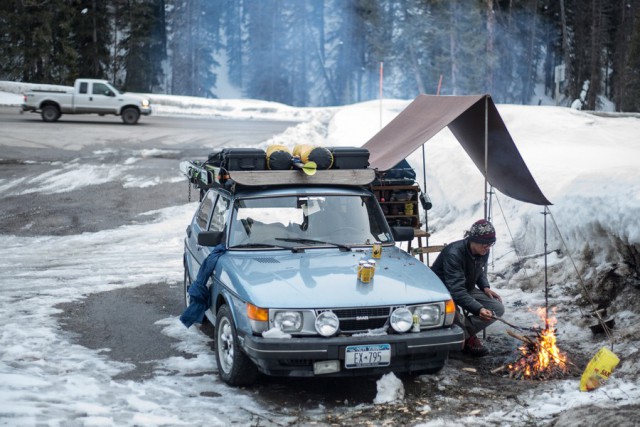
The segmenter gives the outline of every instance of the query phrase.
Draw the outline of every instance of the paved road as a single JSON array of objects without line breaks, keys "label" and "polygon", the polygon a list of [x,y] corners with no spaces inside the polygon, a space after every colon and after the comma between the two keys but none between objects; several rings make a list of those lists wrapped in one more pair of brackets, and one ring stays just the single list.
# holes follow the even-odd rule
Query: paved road
[{"label": "paved road", "polygon": [[[187,182],[181,178],[178,166],[180,160],[204,158],[209,151],[217,147],[250,145],[267,139],[294,124],[290,122],[197,119],[169,117],[143,117],[137,126],[125,126],[117,117],[72,116],[55,123],[43,123],[37,114],[19,114],[16,108],[0,108],[0,234],[27,236],[55,235],[62,236],[105,230],[140,222],[139,213],[187,203]],[[65,330],[75,335],[77,343],[92,349],[110,348],[109,358],[135,365],[135,369],[121,374],[115,379],[141,381],[154,375],[154,362],[174,356],[194,357],[180,353],[173,345],[176,341],[162,333],[156,321],[180,314],[184,308],[181,283],[150,283],[139,287],[91,294],[82,300],[58,305],[62,312],[57,319]],[[376,378],[361,378],[343,382],[341,387],[335,387],[335,380],[314,380],[311,388],[308,379],[270,378],[262,377],[254,388],[257,398],[286,407],[341,405],[345,402],[371,402],[376,394]],[[89,173],[99,173],[102,169],[117,170],[131,158],[140,156],[143,151],[145,160],[136,163],[135,175],[137,179],[159,181],[151,191],[140,187],[123,188],[122,182],[118,180],[58,193],[29,192],[30,186],[39,185],[39,177],[59,177],[64,171],[84,168]],[[203,325],[202,330],[213,337],[211,325]],[[21,186],[9,185],[19,181]]]},{"label": "paved road", "polygon": [[[49,235],[62,236],[101,231],[153,219],[153,215],[142,218],[137,214],[187,203],[188,185],[178,170],[179,160],[204,158],[215,147],[255,144],[283,131],[294,123],[282,122],[198,119],[168,117],[144,117],[137,126],[125,126],[117,117],[69,116],[56,123],[43,123],[36,114],[20,114],[17,108],[0,107],[0,235],[36,236]],[[64,312],[58,317],[65,329],[75,333],[79,343],[90,348],[111,348],[110,357],[116,360],[135,364],[137,368],[123,375],[128,379],[140,379],[152,374],[153,366],[148,362],[167,358],[178,353],[171,345],[172,340],[161,332],[155,321],[182,313],[182,289],[179,285],[151,283],[142,287],[92,294],[82,301],[60,305]],[[110,175],[125,168],[130,180],[155,182],[152,191],[143,186],[124,187],[121,180],[109,180]],[[45,179],[68,191],[31,191],[33,187],[47,185]],[[74,179],[104,180],[99,185],[73,187]],[[135,167],[125,166],[135,158]]]},{"label": "paved road", "polygon": [[[186,181],[180,181],[179,162],[184,159],[204,159],[209,152],[218,147],[253,145],[283,131],[294,123],[251,120],[201,119],[149,116],[133,127],[125,125],[116,117],[100,117],[88,115],[68,116],[56,123],[43,123],[37,114],[20,114],[17,108],[0,107],[0,183],[18,183],[2,198],[0,234],[38,235],[43,234],[64,235],[98,231],[132,223],[137,214],[186,202]],[[59,181],[75,172],[85,175],[84,179],[103,179],[105,183],[80,190],[33,196],[29,192],[31,187],[42,184],[41,177],[55,177]],[[122,170],[129,159],[142,157],[145,161],[137,162],[133,171],[128,166],[127,173],[139,181],[160,182],[151,192],[140,186],[132,186],[124,191],[121,183],[108,180],[109,173]]]}]

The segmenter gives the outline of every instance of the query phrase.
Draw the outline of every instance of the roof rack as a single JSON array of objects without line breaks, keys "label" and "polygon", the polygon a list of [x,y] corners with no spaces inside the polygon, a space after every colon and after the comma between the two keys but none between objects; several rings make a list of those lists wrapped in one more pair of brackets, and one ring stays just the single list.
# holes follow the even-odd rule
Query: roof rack
[{"label": "roof rack", "polygon": [[224,149],[211,153],[207,161],[181,161],[180,170],[188,179],[191,184],[200,189],[201,193],[212,187],[222,187],[232,192],[241,187],[256,187],[298,185],[323,185],[366,186],[371,184],[376,178],[376,171],[367,167],[368,163],[368,151],[358,148],[344,147],[330,148],[335,160],[331,169],[321,170],[315,170],[315,162],[313,168],[313,174],[303,170],[308,164],[303,165],[298,157],[292,157],[292,170],[271,170],[267,168],[269,164],[265,159],[265,151],[257,149]]},{"label": "roof rack", "polygon": [[346,169],[318,170],[312,175],[308,175],[299,170],[271,170],[229,171],[197,161],[182,161],[180,165],[180,169],[193,185],[202,190],[220,186],[233,191],[235,186],[246,187],[277,186],[294,185],[333,185],[366,186],[372,183],[375,179],[375,171],[369,168],[365,169]]}]

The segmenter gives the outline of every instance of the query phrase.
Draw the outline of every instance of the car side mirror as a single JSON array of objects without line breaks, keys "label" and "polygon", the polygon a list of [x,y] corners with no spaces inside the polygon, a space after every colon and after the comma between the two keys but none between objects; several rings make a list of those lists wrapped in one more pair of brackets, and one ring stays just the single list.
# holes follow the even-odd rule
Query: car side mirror
[{"label": "car side mirror", "polygon": [[197,241],[199,245],[204,246],[215,246],[221,243],[224,233],[219,231],[206,231],[198,233]]},{"label": "car side mirror", "polygon": [[395,241],[412,241],[414,238],[414,228],[406,226],[396,226],[391,228],[392,234]]}]

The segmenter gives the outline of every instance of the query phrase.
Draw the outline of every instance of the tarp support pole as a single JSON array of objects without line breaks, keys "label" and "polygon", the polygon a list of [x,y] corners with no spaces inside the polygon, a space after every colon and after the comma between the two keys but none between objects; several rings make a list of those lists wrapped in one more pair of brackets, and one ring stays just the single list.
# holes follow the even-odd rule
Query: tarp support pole
[{"label": "tarp support pole", "polygon": [[488,96],[485,96],[485,104],[484,115],[485,113],[484,122],[484,144],[485,148],[484,165],[484,219],[488,219],[488,181],[487,177],[488,171]]},{"label": "tarp support pole", "polygon": [[548,206],[545,205],[543,213],[544,217],[544,269],[545,303],[545,329],[549,329],[548,305],[549,307],[548,300],[548,251],[547,228],[547,224]]},{"label": "tarp support pole", "polygon": [[[425,195],[428,195],[427,191],[426,180],[426,157],[425,144],[422,145],[423,169],[423,190]],[[424,210],[425,214],[425,223],[426,239],[425,243],[428,248],[429,245],[429,237],[428,214],[428,210]],[[429,252],[427,252],[427,265],[430,265]]]}]

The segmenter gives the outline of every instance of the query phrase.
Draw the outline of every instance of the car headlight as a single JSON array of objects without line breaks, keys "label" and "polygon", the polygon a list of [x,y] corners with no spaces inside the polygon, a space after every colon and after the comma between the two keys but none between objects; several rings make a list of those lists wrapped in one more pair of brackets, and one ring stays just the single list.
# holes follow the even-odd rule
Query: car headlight
[{"label": "car headlight", "polygon": [[302,314],[297,311],[279,311],[275,313],[273,324],[274,326],[279,328],[282,332],[297,332],[301,330],[302,326]]},{"label": "car headlight", "polygon": [[417,306],[414,310],[414,315],[417,315],[419,319],[419,323],[421,327],[425,327],[438,326],[441,322],[441,308],[439,304],[430,304],[432,305]]},{"label": "car headlight", "polygon": [[148,99],[143,99],[141,104],[142,104],[143,107],[147,107],[151,104],[150,103]]},{"label": "car headlight", "polygon": [[338,331],[339,327],[339,320],[336,314],[331,311],[324,311],[317,316],[315,322],[315,328],[318,333],[323,336],[328,337],[334,335]]},{"label": "car headlight", "polygon": [[390,321],[392,328],[396,331],[401,333],[406,332],[412,327],[412,319],[413,321],[412,313],[405,307],[401,307],[396,309],[395,309],[391,315]]}]

